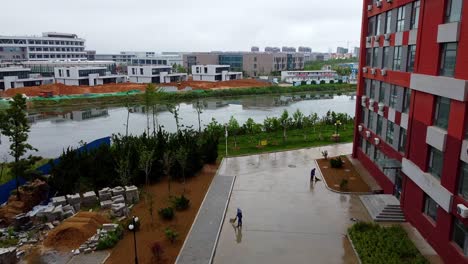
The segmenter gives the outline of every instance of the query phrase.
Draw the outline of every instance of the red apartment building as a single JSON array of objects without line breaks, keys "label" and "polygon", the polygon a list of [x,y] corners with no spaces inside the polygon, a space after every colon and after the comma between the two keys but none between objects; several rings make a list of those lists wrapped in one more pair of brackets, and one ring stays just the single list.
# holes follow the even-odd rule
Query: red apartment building
[{"label": "red apartment building", "polygon": [[365,0],[363,4],[360,63],[360,74],[358,84],[358,98],[356,106],[356,121],[353,156],[360,160],[382,187],[384,193],[393,194],[399,199],[406,219],[418,230],[447,263],[468,263],[468,92],[468,0],[385,0],[377,1]]}]

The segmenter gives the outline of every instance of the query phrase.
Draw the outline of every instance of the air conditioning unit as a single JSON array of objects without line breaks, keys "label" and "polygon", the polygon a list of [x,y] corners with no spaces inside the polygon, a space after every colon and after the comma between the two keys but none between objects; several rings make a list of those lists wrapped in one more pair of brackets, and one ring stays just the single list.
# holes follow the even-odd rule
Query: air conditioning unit
[{"label": "air conditioning unit", "polygon": [[379,111],[382,112],[383,112],[384,108],[384,103],[379,103],[378,106]]},{"label": "air conditioning unit", "polygon": [[389,33],[385,34],[384,33],[384,37],[386,41],[389,41],[391,36],[391,34]]},{"label": "air conditioning unit", "polygon": [[365,133],[367,138],[369,138],[371,136],[371,132],[370,131],[366,131]]},{"label": "air conditioning unit", "polygon": [[367,68],[365,67],[363,67],[362,71],[365,73],[367,73]]},{"label": "air conditioning unit", "polygon": [[375,42],[379,42],[380,38],[380,36],[374,36],[374,40]]},{"label": "air conditioning unit", "polygon": [[381,71],[381,75],[384,76],[388,75],[387,74],[387,70],[386,69],[382,69]]},{"label": "air conditioning unit", "polygon": [[364,94],[361,98],[361,105],[364,106],[365,106],[366,102],[366,98],[367,98]]},{"label": "air conditioning unit", "polygon": [[361,132],[363,128],[363,126],[362,125],[358,125],[358,131]]},{"label": "air conditioning unit", "polygon": [[378,0],[376,2],[376,6],[379,8],[383,7],[382,6],[382,1]]},{"label": "air conditioning unit", "polygon": [[392,0],[386,0],[387,3],[392,3],[394,1]]},{"label": "air conditioning unit", "polygon": [[374,99],[370,98],[372,99],[369,99],[369,108],[372,108],[374,104],[375,100],[374,102]]},{"label": "air conditioning unit", "polygon": [[374,68],[371,69],[371,74],[374,75],[376,74],[376,69]]},{"label": "air conditioning unit", "polygon": [[375,136],[374,141],[375,145],[379,145],[380,141],[380,139],[376,137]]},{"label": "air conditioning unit", "polygon": [[368,11],[371,11],[372,9],[372,5],[368,5],[368,8],[367,6]]},{"label": "air conditioning unit", "polygon": [[366,40],[369,44],[371,41],[372,37],[366,37]]},{"label": "air conditioning unit", "polygon": [[465,205],[461,204],[458,204],[457,207],[457,213],[463,218],[467,218],[468,216],[468,209]]}]

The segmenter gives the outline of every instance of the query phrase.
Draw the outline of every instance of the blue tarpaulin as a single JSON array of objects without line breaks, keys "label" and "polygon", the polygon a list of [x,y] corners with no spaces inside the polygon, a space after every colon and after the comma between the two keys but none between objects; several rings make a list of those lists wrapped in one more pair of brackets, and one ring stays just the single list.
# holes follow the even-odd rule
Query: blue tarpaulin
[{"label": "blue tarpaulin", "polygon": [[[12,191],[16,189],[16,179],[13,179],[2,185],[0,185],[0,204],[2,204],[7,201]],[[19,184],[20,186],[26,183],[26,181],[24,178],[20,177],[18,177]]]}]

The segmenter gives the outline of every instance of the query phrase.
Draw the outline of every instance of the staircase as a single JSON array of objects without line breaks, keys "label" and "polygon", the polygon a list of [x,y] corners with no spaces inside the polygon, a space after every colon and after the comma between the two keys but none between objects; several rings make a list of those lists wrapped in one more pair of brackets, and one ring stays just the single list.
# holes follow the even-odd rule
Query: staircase
[{"label": "staircase", "polygon": [[392,195],[384,194],[378,194],[373,195],[364,195],[358,196],[374,221],[379,222],[404,222],[406,221],[403,213],[401,209],[399,200]]}]

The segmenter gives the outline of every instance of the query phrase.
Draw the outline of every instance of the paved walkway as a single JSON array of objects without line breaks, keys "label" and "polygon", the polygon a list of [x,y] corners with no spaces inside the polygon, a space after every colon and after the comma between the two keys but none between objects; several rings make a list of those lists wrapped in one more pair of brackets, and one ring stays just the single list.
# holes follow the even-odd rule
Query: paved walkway
[{"label": "paved walkway", "polygon": [[[310,169],[316,164],[312,161],[321,157],[321,150],[328,150],[329,156],[351,153],[352,144],[341,144],[331,146],[241,157],[229,158],[220,169],[220,174],[235,175],[236,179],[216,250],[213,263],[357,263],[357,259],[344,235],[348,227],[353,224],[352,218],[369,221],[370,217],[356,195],[343,195],[328,191],[322,181],[310,186]],[[233,217],[238,206],[243,210],[244,218],[244,224],[242,229],[237,229],[228,220]]]},{"label": "paved walkway", "polygon": [[[219,231],[224,217],[227,204],[231,190],[235,177],[218,172],[214,178],[198,213],[194,223],[175,262],[179,264],[203,264],[210,263],[217,240]],[[221,166],[224,166],[225,160]]]},{"label": "paved walkway", "polygon": [[110,252],[106,250],[102,250],[104,251],[97,251],[87,254],[82,253],[82,254],[73,257],[67,264],[100,264],[105,262],[110,255]]}]

